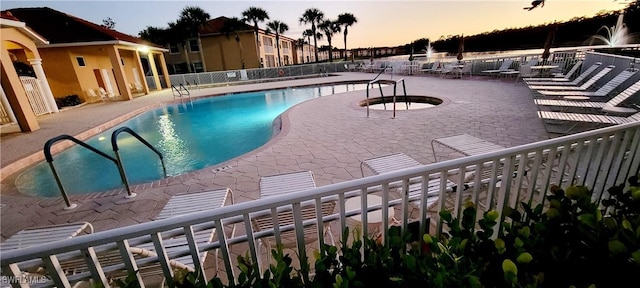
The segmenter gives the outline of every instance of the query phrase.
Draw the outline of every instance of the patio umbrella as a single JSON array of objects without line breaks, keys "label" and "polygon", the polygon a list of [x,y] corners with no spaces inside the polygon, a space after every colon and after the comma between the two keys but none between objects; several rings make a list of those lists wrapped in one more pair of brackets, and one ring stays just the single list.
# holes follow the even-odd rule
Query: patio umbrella
[{"label": "patio umbrella", "polygon": [[557,27],[558,26],[554,25],[549,29],[544,45],[544,50],[542,56],[542,57],[545,63],[550,55],[550,49],[554,41],[556,30],[557,32]]},{"label": "patio umbrella", "polygon": [[464,45],[464,36],[462,35],[459,39],[458,51],[457,60],[460,61],[463,59]]}]

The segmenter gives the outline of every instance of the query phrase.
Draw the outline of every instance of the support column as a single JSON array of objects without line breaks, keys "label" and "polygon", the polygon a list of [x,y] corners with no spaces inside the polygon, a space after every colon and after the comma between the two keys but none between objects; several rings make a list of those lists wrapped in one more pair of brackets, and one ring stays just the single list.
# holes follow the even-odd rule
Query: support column
[{"label": "support column", "polygon": [[0,86],[0,100],[4,108],[6,113],[9,118],[10,122],[17,122],[17,120],[9,102],[2,86]]},{"label": "support column", "polygon": [[169,88],[171,87],[171,83],[169,75],[169,72],[167,68],[166,61],[164,57],[164,53],[159,53],[160,67],[162,70],[164,79],[167,86]]},{"label": "support column", "polygon": [[38,122],[29,102],[21,82],[14,68],[10,57],[7,50],[2,43],[4,41],[0,41],[1,48],[0,49],[0,64],[1,68],[0,72],[1,84],[5,92],[11,108],[15,115],[18,124],[22,132],[30,132],[40,129]]},{"label": "support column", "polygon": [[33,59],[28,59],[34,71],[42,89],[42,91],[47,102],[50,111],[56,113],[60,112],[55,101],[55,97],[53,95],[51,90],[46,76],[42,67],[42,59],[35,58]]},{"label": "support column", "polygon": [[107,48],[114,73],[115,78],[117,87],[121,96],[122,96],[123,100],[132,100],[133,97],[129,88],[129,84],[125,76],[124,70],[122,65],[122,61],[120,55],[116,46],[111,46]]},{"label": "support column", "polygon": [[152,73],[153,79],[155,86],[158,91],[162,90],[162,88],[159,78],[156,66],[152,51],[148,53],[148,58],[150,66]]},{"label": "support column", "polygon": [[149,94],[149,90],[145,75],[144,70],[142,66],[140,53],[136,50],[135,52],[136,64],[138,71],[142,87],[144,95],[148,95]]}]

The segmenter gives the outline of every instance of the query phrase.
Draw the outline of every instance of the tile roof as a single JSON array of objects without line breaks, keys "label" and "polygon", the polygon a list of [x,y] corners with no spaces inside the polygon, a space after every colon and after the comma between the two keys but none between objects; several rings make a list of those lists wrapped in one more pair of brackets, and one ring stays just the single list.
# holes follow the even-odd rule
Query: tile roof
[{"label": "tile roof", "polygon": [[36,8],[19,8],[2,11],[4,16],[8,12],[19,21],[24,22],[35,31],[48,39],[51,44],[87,42],[116,41],[122,41],[161,48],[162,46],[113,30],[101,26],[77,17],[46,7],[38,7]]},{"label": "tile roof", "polygon": [[[205,23],[202,26],[199,31],[200,33],[204,35],[209,34],[215,34],[222,33],[222,28],[227,20],[230,20],[230,18],[222,16],[217,18],[209,20]],[[253,31],[253,27],[247,24],[246,23],[247,31]]]}]

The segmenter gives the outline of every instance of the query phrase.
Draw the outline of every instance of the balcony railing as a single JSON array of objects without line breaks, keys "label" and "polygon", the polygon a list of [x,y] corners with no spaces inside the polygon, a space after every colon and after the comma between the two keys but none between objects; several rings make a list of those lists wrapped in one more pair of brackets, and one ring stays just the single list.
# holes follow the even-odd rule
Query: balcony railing
[{"label": "balcony railing", "polygon": [[[227,277],[233,277],[233,264],[229,250],[231,245],[243,245],[254,262],[266,255],[259,255],[257,241],[261,238],[291,230],[296,232],[299,247],[296,251],[299,261],[309,261],[304,249],[303,226],[318,225],[318,232],[330,220],[338,232],[347,227],[347,217],[362,213],[358,210],[345,211],[345,199],[370,193],[379,193],[383,199],[382,203],[367,210],[380,209],[386,212],[388,207],[394,206],[401,211],[400,226],[406,230],[411,206],[418,211],[417,219],[423,224],[430,218],[437,234],[443,231],[442,220],[425,205],[410,206],[414,203],[426,203],[427,183],[452,181],[459,187],[470,184],[469,189],[438,189],[439,200],[435,211],[446,209],[459,216],[466,200],[475,202],[480,209],[500,211],[507,206],[517,208],[520,201],[542,203],[550,185],[554,183],[566,186],[572,184],[585,185],[594,189],[593,198],[607,197],[605,190],[615,184],[625,183],[628,177],[639,172],[640,162],[640,121],[552,139],[479,155],[460,158],[334,184],[296,193],[259,199],[210,210],[96,233],[22,249],[3,251],[0,262],[4,276],[20,278],[22,271],[31,271],[38,267],[51,279],[44,286],[68,287],[75,282],[90,279],[107,285],[106,275],[122,269],[132,270],[152,262],[159,263],[167,282],[174,283],[170,260],[187,255],[194,255],[192,260],[197,261],[197,254],[218,248],[224,263],[220,271],[226,271]],[[244,228],[237,231],[247,231],[228,239],[225,233],[217,233],[218,237],[210,244],[198,245],[193,237],[187,237],[189,245],[181,250],[168,252],[165,241],[178,235],[188,235],[215,227],[219,229],[232,224]],[[282,210],[293,210],[294,224],[269,231],[253,232],[250,220],[258,215],[278,213]],[[302,203],[314,203],[317,215],[322,215],[320,210],[322,202],[337,201],[336,213],[317,220],[303,220],[300,212]],[[138,259],[131,256],[130,247],[152,242],[157,256]],[[67,275],[60,263],[78,258],[88,268]],[[105,251],[112,251],[124,260],[119,264],[103,264],[99,255]],[[416,198],[411,198],[405,193],[396,193],[414,183],[422,183],[421,194]],[[470,173],[484,176],[467,183],[464,177]],[[382,231],[387,231],[391,221],[383,220]],[[321,234],[315,245],[325,241]],[[384,232],[381,239],[386,243]],[[420,225],[422,234],[425,225]]]}]

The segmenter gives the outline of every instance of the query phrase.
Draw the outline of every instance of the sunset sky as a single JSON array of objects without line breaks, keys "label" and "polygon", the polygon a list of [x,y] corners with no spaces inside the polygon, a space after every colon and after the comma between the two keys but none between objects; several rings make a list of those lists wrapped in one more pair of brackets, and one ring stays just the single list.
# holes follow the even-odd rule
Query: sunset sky
[{"label": "sunset sky", "polygon": [[[307,8],[317,8],[324,12],[326,18],[335,19],[342,13],[352,13],[359,21],[349,29],[348,48],[380,46],[393,46],[402,45],[421,38],[436,40],[443,36],[464,34],[471,35],[508,28],[516,28],[568,20],[572,18],[584,16],[591,17],[602,11],[619,10],[625,7],[624,0],[547,0],[545,7],[527,11],[522,8],[530,6],[531,0],[513,0],[491,1],[473,0],[459,1],[455,0],[443,1],[426,0],[416,1],[335,1],[328,0],[264,1],[119,1],[3,1],[0,4],[2,10],[21,7],[49,7],[98,24],[109,17],[116,23],[115,30],[135,36],[147,26],[167,27],[167,22],[176,21],[181,10],[188,5],[201,7],[214,18],[221,16],[234,17],[241,17],[241,12],[251,6],[263,8],[269,13],[271,20],[279,20],[288,24],[290,29],[285,35],[295,39],[300,38],[303,30],[310,28],[310,25],[300,24],[298,20]],[[334,36],[333,46],[343,47],[342,35]],[[319,41],[319,46],[327,41]]]}]

